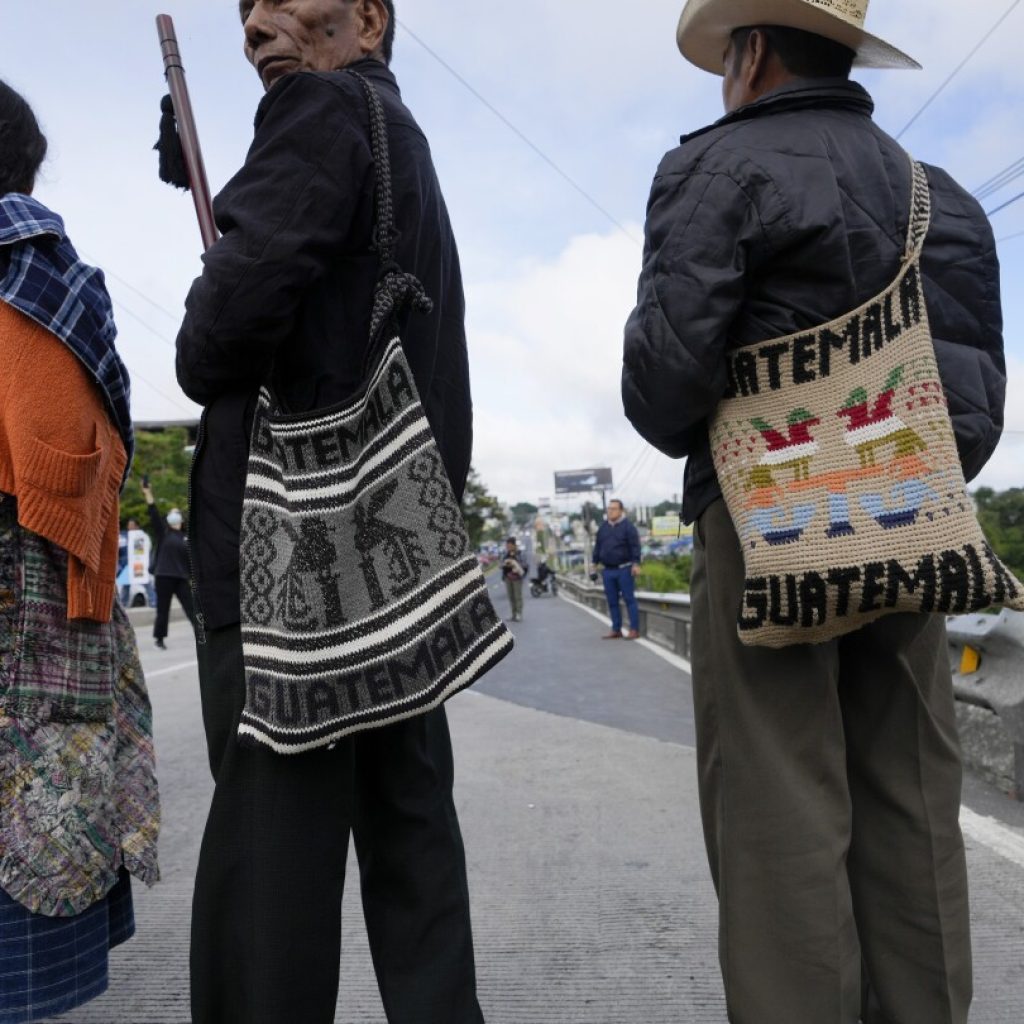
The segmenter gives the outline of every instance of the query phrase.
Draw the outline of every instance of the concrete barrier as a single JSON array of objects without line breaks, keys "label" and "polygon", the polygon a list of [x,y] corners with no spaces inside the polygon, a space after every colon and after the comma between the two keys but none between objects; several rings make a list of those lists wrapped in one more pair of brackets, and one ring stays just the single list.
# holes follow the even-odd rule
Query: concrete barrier
[{"label": "concrete barrier", "polygon": [[1004,609],[999,615],[976,614],[951,617],[948,622],[950,653],[965,761],[1020,800],[1024,800],[1024,613]]}]

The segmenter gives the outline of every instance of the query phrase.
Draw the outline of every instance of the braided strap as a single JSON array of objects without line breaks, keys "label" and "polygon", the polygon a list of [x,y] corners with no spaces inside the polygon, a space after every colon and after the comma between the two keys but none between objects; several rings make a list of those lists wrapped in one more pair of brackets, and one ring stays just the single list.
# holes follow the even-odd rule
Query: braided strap
[{"label": "braided strap", "polygon": [[372,154],[376,172],[375,195],[375,221],[373,231],[373,245],[378,255],[380,272],[376,286],[371,317],[371,349],[388,323],[409,308],[428,315],[434,307],[422,284],[413,274],[404,272],[396,262],[395,249],[399,235],[395,226],[391,168],[386,117],[382,103],[376,89],[361,73],[349,70],[362,85],[368,103]]},{"label": "braided strap", "polygon": [[381,338],[384,327],[407,307],[424,314],[429,314],[433,308],[433,302],[427,295],[421,282],[413,275],[402,271],[396,268],[385,271],[378,280],[376,287],[370,325],[371,336],[374,340]]},{"label": "braided strap", "polygon": [[913,178],[910,215],[906,248],[906,260],[921,256],[931,219],[931,205],[929,185],[926,173],[922,164],[911,158]]}]

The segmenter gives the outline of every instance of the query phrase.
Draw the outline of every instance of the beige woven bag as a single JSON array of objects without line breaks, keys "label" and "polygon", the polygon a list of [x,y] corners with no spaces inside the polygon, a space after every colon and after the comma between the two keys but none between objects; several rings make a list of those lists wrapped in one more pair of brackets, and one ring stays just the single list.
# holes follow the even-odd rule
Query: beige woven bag
[{"label": "beige woven bag", "polygon": [[999,560],[983,536],[967,492],[934,353],[922,286],[920,257],[930,222],[930,191],[923,166],[913,161],[913,194],[906,254],[896,280],[881,294],[849,314],[813,330],[739,348],[728,354],[729,389],[711,424],[711,443],[717,474],[743,549],[747,582],[737,627],[743,643],[774,647],[829,640],[890,612],[962,613],[1001,604],[1024,611],[1024,587]]}]

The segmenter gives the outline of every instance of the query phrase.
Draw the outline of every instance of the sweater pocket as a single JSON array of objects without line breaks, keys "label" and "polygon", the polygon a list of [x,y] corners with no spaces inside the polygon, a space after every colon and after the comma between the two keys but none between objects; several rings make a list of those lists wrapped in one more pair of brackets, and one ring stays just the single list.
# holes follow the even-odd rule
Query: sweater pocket
[{"label": "sweater pocket", "polygon": [[69,453],[54,447],[39,438],[30,436],[21,473],[26,482],[37,489],[59,497],[72,498],[82,498],[95,487],[100,471],[103,454],[102,448],[86,454]]}]

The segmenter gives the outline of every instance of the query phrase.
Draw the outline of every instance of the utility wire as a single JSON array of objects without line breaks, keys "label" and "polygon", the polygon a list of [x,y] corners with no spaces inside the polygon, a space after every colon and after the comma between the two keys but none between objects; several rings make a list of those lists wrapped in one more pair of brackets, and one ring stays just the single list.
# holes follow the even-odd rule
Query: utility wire
[{"label": "utility wire", "polygon": [[1021,158],[974,190],[973,195],[979,199],[983,199],[997,191],[1024,174],[1024,158]]},{"label": "utility wire", "polygon": [[180,399],[166,393],[162,389],[140,374],[137,371],[129,369],[129,375],[132,382],[139,381],[149,387],[153,392],[175,405],[180,409],[190,415],[193,415],[193,410],[189,409]]},{"label": "utility wire", "polygon": [[465,78],[449,64],[405,23],[399,20],[397,24],[422,48],[498,119],[607,220],[627,237],[639,246],[643,242],[631,232],[522,131],[488,100]]},{"label": "utility wire", "polygon": [[1013,0],[1010,6],[980,41],[968,54],[964,59],[940,85],[895,137],[898,141],[905,133],[932,104],[991,37],[1021,2],[1021,0]]},{"label": "utility wire", "polygon": [[168,337],[155,328],[147,321],[118,300],[112,298],[112,302],[119,310],[138,323],[162,342],[173,350],[177,346]]},{"label": "utility wire", "polygon": [[997,245],[1020,237],[1024,237],[1024,231],[1020,231],[998,239],[997,240]]},{"label": "utility wire", "polygon": [[1009,200],[994,209],[987,212],[987,216],[990,217],[1015,203],[1024,197],[1024,192],[1021,192]]},{"label": "utility wire", "polygon": [[113,279],[142,299],[156,310],[162,313],[176,323],[180,323],[183,318],[183,313],[174,313],[153,299],[140,289],[80,249],[79,254],[88,262],[100,268],[105,276]]}]

